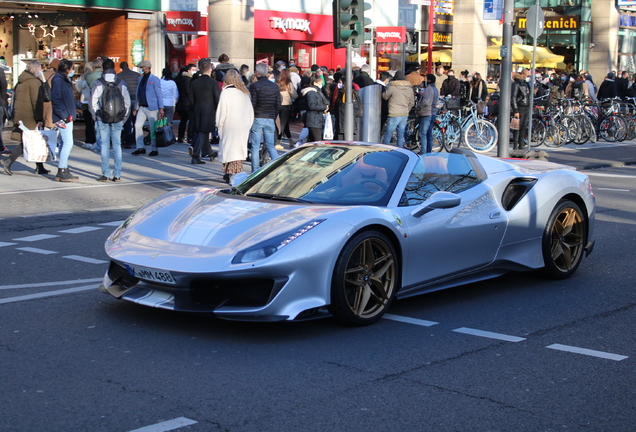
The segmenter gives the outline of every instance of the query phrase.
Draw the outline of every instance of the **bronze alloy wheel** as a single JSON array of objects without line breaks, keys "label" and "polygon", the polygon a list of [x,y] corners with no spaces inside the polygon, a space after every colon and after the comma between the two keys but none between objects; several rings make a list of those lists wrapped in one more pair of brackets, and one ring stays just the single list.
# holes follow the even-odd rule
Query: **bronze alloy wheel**
[{"label": "bronze alloy wheel", "polygon": [[363,325],[370,324],[380,319],[390,305],[394,297],[397,285],[397,270],[396,255],[390,242],[385,236],[378,232],[369,231],[358,234],[347,244],[340,256],[334,275],[334,280],[332,292],[332,312],[339,320],[351,325]]},{"label": "bronze alloy wheel", "polygon": [[[586,226],[583,214],[579,207],[574,203],[570,201],[562,201],[554,210],[547,228],[551,231],[546,230],[544,237],[544,256],[546,268],[551,275],[558,278],[565,278],[570,276],[576,270],[582,259],[586,238]],[[547,247],[549,242],[549,251]]]}]

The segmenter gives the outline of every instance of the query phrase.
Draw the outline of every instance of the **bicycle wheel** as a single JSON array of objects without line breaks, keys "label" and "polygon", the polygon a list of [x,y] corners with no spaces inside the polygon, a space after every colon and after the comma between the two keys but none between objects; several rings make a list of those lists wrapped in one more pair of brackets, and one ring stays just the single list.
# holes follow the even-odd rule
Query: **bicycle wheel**
[{"label": "bicycle wheel", "polygon": [[608,142],[614,142],[618,141],[626,135],[624,123],[619,117],[611,115],[607,117],[603,120],[599,126],[599,134],[601,138]]},{"label": "bicycle wheel", "polygon": [[546,136],[546,128],[543,122],[540,118],[533,118],[532,123],[532,138],[530,144],[531,147],[537,147],[541,145],[545,142]]},{"label": "bicycle wheel", "polygon": [[591,123],[587,117],[583,116],[576,116],[575,118],[578,125],[577,132],[573,140],[574,144],[581,145],[585,143],[590,139],[593,134],[595,135],[594,129]]},{"label": "bicycle wheel", "polygon": [[459,147],[461,140],[461,124],[455,119],[451,119],[443,130],[445,135],[444,138],[444,148],[447,152],[451,151],[453,147]]},{"label": "bicycle wheel", "polygon": [[404,135],[404,148],[412,151],[416,153],[419,153],[421,146],[419,131],[419,123],[417,118],[409,118],[406,125]]},{"label": "bicycle wheel", "polygon": [[445,139],[444,134],[441,127],[436,123],[434,123],[433,128],[432,135],[433,139],[432,152],[440,152],[446,148]]},{"label": "bicycle wheel", "polygon": [[[546,133],[544,143],[548,147],[561,147],[561,134],[558,125],[549,125],[546,129]],[[565,131],[565,126],[561,128]],[[567,131],[564,132],[567,133]]]},{"label": "bicycle wheel", "polygon": [[579,132],[579,128],[578,123],[574,117],[569,115],[565,115],[567,116],[562,117],[561,122],[566,128],[568,132],[567,138],[564,144],[568,144],[574,141],[577,136]]},{"label": "bicycle wheel", "polygon": [[464,139],[469,148],[474,151],[480,153],[484,153],[492,149],[496,145],[498,136],[497,130],[492,123],[479,118],[478,120],[471,122],[464,131]]}]

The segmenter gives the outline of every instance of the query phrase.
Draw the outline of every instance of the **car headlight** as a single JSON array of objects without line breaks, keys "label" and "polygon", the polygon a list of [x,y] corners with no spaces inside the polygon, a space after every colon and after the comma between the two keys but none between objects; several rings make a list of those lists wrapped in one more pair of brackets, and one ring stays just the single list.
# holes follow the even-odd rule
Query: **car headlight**
[{"label": "car headlight", "polygon": [[266,258],[270,256],[290,243],[323,222],[325,219],[312,221],[312,222],[297,229],[272,238],[259,244],[244,250],[236,254],[232,261],[233,264],[248,263],[257,261]]}]

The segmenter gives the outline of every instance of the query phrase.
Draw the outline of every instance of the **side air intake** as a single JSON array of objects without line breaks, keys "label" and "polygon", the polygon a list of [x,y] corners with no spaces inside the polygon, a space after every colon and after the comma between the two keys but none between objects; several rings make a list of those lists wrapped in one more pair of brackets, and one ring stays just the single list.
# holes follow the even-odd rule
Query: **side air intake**
[{"label": "side air intake", "polygon": [[534,178],[518,178],[511,181],[506,188],[502,197],[502,204],[505,210],[509,211],[514,208],[517,204],[534,185],[538,179]]}]

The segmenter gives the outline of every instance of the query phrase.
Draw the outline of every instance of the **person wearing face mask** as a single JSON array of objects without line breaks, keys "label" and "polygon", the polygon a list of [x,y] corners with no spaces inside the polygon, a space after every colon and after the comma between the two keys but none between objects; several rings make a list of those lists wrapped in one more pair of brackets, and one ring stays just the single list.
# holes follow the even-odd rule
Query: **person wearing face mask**
[{"label": "person wearing face mask", "polygon": [[308,141],[321,141],[324,124],[324,119],[323,115],[329,108],[329,101],[321,91],[322,85],[322,75],[315,73],[310,77],[311,85],[301,90],[301,94],[305,96],[307,101],[307,108],[305,124],[309,131]]},{"label": "person wearing face mask", "polygon": [[472,79],[470,83],[469,91],[469,95],[468,99],[475,103],[479,101],[485,101],[488,95],[488,91],[486,83],[478,72],[474,72]]},{"label": "person wearing face mask", "polygon": [[447,79],[443,81],[442,85],[439,91],[440,95],[444,97],[448,96],[456,98],[460,96],[461,83],[455,76],[454,72],[451,68],[447,73]]},{"label": "person wearing face mask", "polygon": [[64,59],[60,61],[56,75],[52,79],[51,91],[52,117],[54,124],[64,120],[66,123],[65,127],[58,130],[60,139],[62,146],[59,153],[58,170],[55,180],[63,182],[75,181],[79,178],[72,175],[68,166],[68,160],[72,149],[74,145],[73,128],[77,109],[82,106],[76,101],[71,80],[74,74],[73,64],[70,60]]},{"label": "person wearing face mask", "polygon": [[469,95],[470,85],[469,74],[468,70],[460,71],[460,89],[459,93],[460,101],[461,106],[465,106],[467,103]]},{"label": "person wearing face mask", "polygon": [[511,99],[511,109],[515,118],[519,118],[520,124],[519,129],[514,131],[514,142],[513,146],[515,150],[524,148],[523,138],[527,130],[528,116],[528,109],[530,101],[530,89],[526,79],[530,72],[526,69],[523,69],[521,73],[516,73],[512,84]]}]

